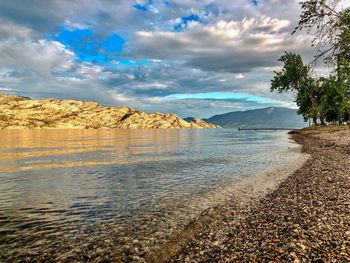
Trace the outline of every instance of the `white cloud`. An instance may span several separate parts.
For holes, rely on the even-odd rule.
[[[291,36],[289,30],[290,21],[262,16],[259,18],[245,18],[240,21],[219,21],[214,25],[208,26],[195,23],[185,31],[178,32],[168,31],[140,31],[135,33],[135,43],[131,52],[141,58],[148,57],[155,59],[175,60],[182,61],[186,65],[211,71],[222,71],[238,73],[248,72],[257,67],[269,67],[278,65],[277,59],[284,50],[297,51],[303,51],[308,50],[309,38],[305,36],[300,35],[296,37]]]
[[[74,53],[65,48],[66,47],[59,42],[45,39],[33,40],[33,39],[36,34],[29,28],[9,22],[2,22],[0,25],[0,68],[5,69],[23,70],[30,71],[42,76],[51,77],[54,70],[69,68],[73,62],[74,58]]]
[[[65,49],[63,45],[56,41],[40,40],[36,42],[32,42],[28,40],[21,42],[10,39],[9,40],[0,42],[0,53],[3,54],[0,58],[0,64],[12,68],[32,71],[42,76],[48,77],[52,76],[52,71],[62,68],[68,68],[75,56],[71,51]]]
[[[246,77],[242,74],[240,73],[235,75],[235,79],[240,80],[245,78]]]
[[[64,23],[65,27],[72,29],[86,29],[91,27],[92,26],[86,23],[77,22],[73,22],[68,19],[65,19]]]
[[[11,91],[14,89],[10,88],[4,88],[0,87],[0,91]]]
[[[168,87],[169,86],[163,83],[156,82],[154,83],[150,83],[138,84],[134,85],[134,87],[142,89],[164,89]]]
[[[93,64],[94,63],[88,62],[83,62],[76,65],[76,70],[75,68],[74,73],[81,77],[85,79],[96,79],[102,76],[103,74],[103,69],[101,66]]]

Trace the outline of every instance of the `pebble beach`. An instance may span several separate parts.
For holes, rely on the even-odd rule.
[[[306,129],[294,132],[290,135],[298,144],[302,145],[302,152],[309,156],[302,166],[275,186],[250,198],[237,199],[204,213],[200,219],[193,222],[179,236],[175,238],[149,259],[149,262],[316,262],[350,262],[350,130],[346,126]]]

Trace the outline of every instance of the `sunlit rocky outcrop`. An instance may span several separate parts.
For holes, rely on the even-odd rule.
[[[109,129],[119,128],[124,129],[183,128],[218,128],[219,126],[207,123],[201,120],[195,120],[188,122],[179,117],[174,114],[155,113],[151,114],[127,107],[111,106],[103,106],[95,102],[89,101],[66,100],[50,99],[32,99],[25,97],[10,95],[0,94],[0,129],[33,129],[42,128],[47,129],[51,128],[62,129],[98,129],[102,128]]]

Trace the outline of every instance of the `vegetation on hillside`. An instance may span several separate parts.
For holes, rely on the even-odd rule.
[[[316,54],[313,61],[308,65],[303,62],[302,57],[298,54],[287,52],[281,56],[280,60],[284,65],[281,71],[274,71],[275,75],[271,82],[271,91],[285,92],[290,91],[294,93],[296,102],[299,108],[298,113],[302,115],[305,120],[312,119],[314,124],[329,122],[339,122],[348,121],[350,116],[350,9],[340,7],[339,1],[335,0],[331,1],[323,0],[309,0],[300,3],[302,10],[299,22],[293,33],[300,30],[304,30],[313,37],[312,41],[312,45],[316,50]],[[311,71],[316,65],[321,63],[328,66],[331,70],[331,74],[327,77],[319,77]]]

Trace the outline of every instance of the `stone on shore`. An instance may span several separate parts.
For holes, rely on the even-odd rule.
[[[350,157],[348,144],[350,136],[350,130],[345,127],[340,129],[304,130],[293,134],[294,139],[303,146],[303,151],[311,155],[303,166],[281,183],[278,188],[247,208],[238,207],[234,200],[225,206],[225,209],[218,210],[218,214],[177,250],[169,252],[166,260],[162,258],[161,262],[305,262],[350,262]]]

